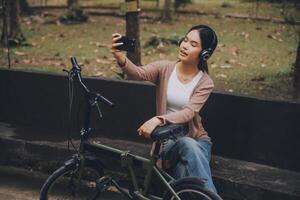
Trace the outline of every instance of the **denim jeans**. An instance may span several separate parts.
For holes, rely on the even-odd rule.
[[[164,143],[162,153],[162,159],[171,161],[171,166],[170,172],[173,177],[177,179],[188,176],[195,176],[201,178],[204,182],[204,187],[207,189],[216,193],[217,192],[212,180],[211,172],[209,163],[211,159],[211,144],[209,141],[205,140],[198,139],[198,140],[188,137],[184,136],[177,139],[176,141],[171,139]]]

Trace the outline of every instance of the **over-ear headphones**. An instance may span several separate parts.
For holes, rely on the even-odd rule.
[[[188,32],[199,29],[204,28],[202,29],[207,29],[212,32],[212,37],[211,42],[208,48],[202,49],[201,53],[199,55],[200,61],[207,61],[212,54],[216,46],[217,42],[217,37],[215,31],[213,29],[206,25],[199,25],[191,28]],[[183,37],[182,39],[180,39],[178,43],[179,45],[180,46],[184,39]]]

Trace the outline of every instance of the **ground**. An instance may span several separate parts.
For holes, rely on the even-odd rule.
[[[234,13],[250,14],[255,15],[255,4],[245,3],[238,1],[230,1],[225,5],[216,0],[206,3],[199,0],[193,5],[189,5],[184,9],[196,10],[197,6],[208,13],[219,13],[215,15],[199,15],[187,14],[176,15],[175,20],[169,24],[162,24],[157,18],[159,13],[142,12],[141,25],[142,63],[145,64],[160,59],[177,60],[178,47],[173,44],[165,44],[155,47],[145,45],[154,35],[163,38],[176,40],[183,36],[190,27],[196,24],[207,24],[214,28],[218,35],[219,45],[209,62],[209,72],[215,84],[215,91],[280,100],[298,101],[293,99],[292,78],[292,71],[296,56],[297,40],[295,26],[284,23],[275,23],[268,21],[257,21],[224,17],[223,14]],[[48,9],[36,12],[34,16],[22,16],[22,27],[27,39],[29,46],[11,49],[10,53],[12,68],[17,69],[24,69],[62,73],[62,69],[70,67],[69,56],[76,56],[78,60],[83,66],[83,73],[88,76],[118,78],[119,69],[116,65],[108,47],[111,40],[111,34],[115,32],[125,33],[125,22],[124,17],[116,16],[90,15],[88,22],[83,24],[64,25],[55,21],[65,10]],[[261,3],[257,15],[265,15],[278,18],[280,9],[279,5]],[[2,49],[0,63],[1,67],[7,67],[7,49]],[[154,2],[142,1],[142,5],[149,8]],[[107,5],[117,5],[121,2],[116,1]],[[59,1],[48,1],[56,5]],[[98,8],[96,12],[102,12]]]
[[[46,179],[48,175],[46,175],[36,171],[32,171],[24,169],[12,167],[4,166],[0,166],[0,199],[11,200],[34,200],[39,199],[39,192],[43,183]],[[116,199],[121,200],[125,198],[115,191],[115,188],[111,188],[109,192],[103,193],[101,200],[114,200]]]

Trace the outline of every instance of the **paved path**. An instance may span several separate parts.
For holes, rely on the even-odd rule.
[[[48,176],[39,172],[35,172],[18,168],[2,166],[0,166],[0,200],[35,200],[39,199],[39,191],[44,181]],[[118,193],[114,192],[106,192],[100,200],[121,200],[126,199]]]

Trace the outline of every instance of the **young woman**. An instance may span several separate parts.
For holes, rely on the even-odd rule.
[[[214,86],[212,81],[208,74],[207,60],[212,54],[217,45],[217,37],[214,31],[209,27],[205,25],[199,25],[191,28],[186,35],[180,42],[180,46],[177,61],[160,61],[154,62],[145,66],[137,66],[130,61],[126,56],[116,48],[123,44],[118,42],[121,37],[119,33],[112,34],[112,42],[111,51],[121,68],[130,78],[135,80],[150,81],[156,85],[156,89],[157,115],[142,124],[138,129],[139,135],[149,138],[152,131],[158,126],[170,123],[188,123],[188,133],[183,137],[175,141],[171,140],[163,145],[162,156],[164,167],[169,168],[169,170],[175,178],[180,178],[186,176],[196,176],[202,178],[205,183],[205,187],[211,191],[216,192],[212,179],[209,165],[211,157],[211,142],[207,132],[203,128],[199,112],[208,98]]]

